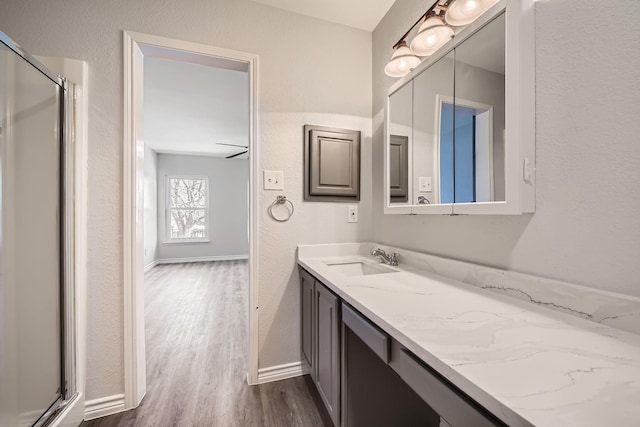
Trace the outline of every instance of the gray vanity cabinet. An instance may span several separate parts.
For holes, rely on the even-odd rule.
[[[301,351],[303,360],[308,365],[311,377],[315,380],[316,376],[314,359],[313,355],[314,345],[313,346],[314,324],[313,307],[315,288],[315,279],[305,271],[300,269],[301,291]]]
[[[315,341],[317,358],[316,363],[316,374],[315,383],[319,393],[330,415],[334,425],[338,425],[339,416],[340,368],[340,354],[339,323],[340,299],[320,283],[316,281],[315,303],[317,328]]]
[[[340,299],[324,285],[315,279],[304,270],[300,268],[301,292],[301,327],[302,357],[309,367],[311,378],[335,426],[339,426],[340,407]]]

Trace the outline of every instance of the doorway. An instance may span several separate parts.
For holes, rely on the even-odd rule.
[[[247,327],[247,382],[253,385],[257,380],[257,247],[257,155],[256,124],[256,78],[257,56],[188,42],[125,31],[125,134],[124,169],[125,197],[124,205],[125,335],[125,408],[130,409],[136,407],[145,395],[147,380],[145,349],[144,282],[144,266],[149,264],[149,244],[145,259],[144,206],[144,179],[145,151],[144,112],[145,65],[150,61],[170,67],[181,63],[197,71],[216,70],[223,74],[245,70],[246,78],[248,111],[247,130],[244,140],[211,135],[208,145],[209,152],[199,156],[197,145],[182,146],[179,150],[163,147],[156,164],[165,168],[157,173],[158,239],[167,251],[160,254],[162,263],[178,261],[211,261],[220,255],[196,255],[193,250],[218,243],[218,233],[225,230],[224,221],[218,225],[213,211],[238,193],[231,189],[225,197],[216,196],[214,187],[224,184],[223,180],[209,175],[210,163],[229,166],[243,162],[247,163],[248,187],[246,176],[241,185],[244,189],[244,202],[248,209],[248,219],[242,224],[245,228],[249,289],[245,307],[248,314]],[[190,193],[194,206],[175,203],[179,195]],[[187,133],[188,123],[181,130]],[[196,139],[192,134],[189,143]],[[182,79],[179,74],[172,79]],[[191,83],[188,78],[183,84]]]

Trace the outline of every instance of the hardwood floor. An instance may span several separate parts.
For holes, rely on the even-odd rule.
[[[327,414],[320,411],[303,377],[255,386],[248,386],[246,382],[247,345],[248,271],[247,261],[210,262],[163,265],[155,267],[145,275],[145,313],[147,372],[147,394],[138,409],[82,423],[84,427],[141,426],[263,426],[267,427],[286,426],[330,426]]]

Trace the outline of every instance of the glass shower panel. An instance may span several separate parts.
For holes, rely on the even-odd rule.
[[[60,399],[63,391],[61,298],[60,155],[60,109],[62,89],[20,56],[0,43],[0,249],[0,426],[32,426]]]

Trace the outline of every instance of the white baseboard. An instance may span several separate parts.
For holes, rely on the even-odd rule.
[[[300,361],[291,363],[259,369],[258,372],[258,377],[257,384],[262,384],[272,382],[304,375],[308,373],[308,367]]]
[[[159,260],[154,260],[153,262],[149,263],[150,264],[144,266],[144,273],[148,272],[150,270],[154,267],[159,264]]]
[[[243,260],[248,259],[248,255],[223,255],[219,256],[196,257],[180,258],[172,258],[160,259],[156,261],[156,265],[161,264],[186,263],[197,262],[220,261]]]
[[[117,394],[87,401],[85,402],[85,419],[86,421],[125,411],[125,405],[124,394]]]

